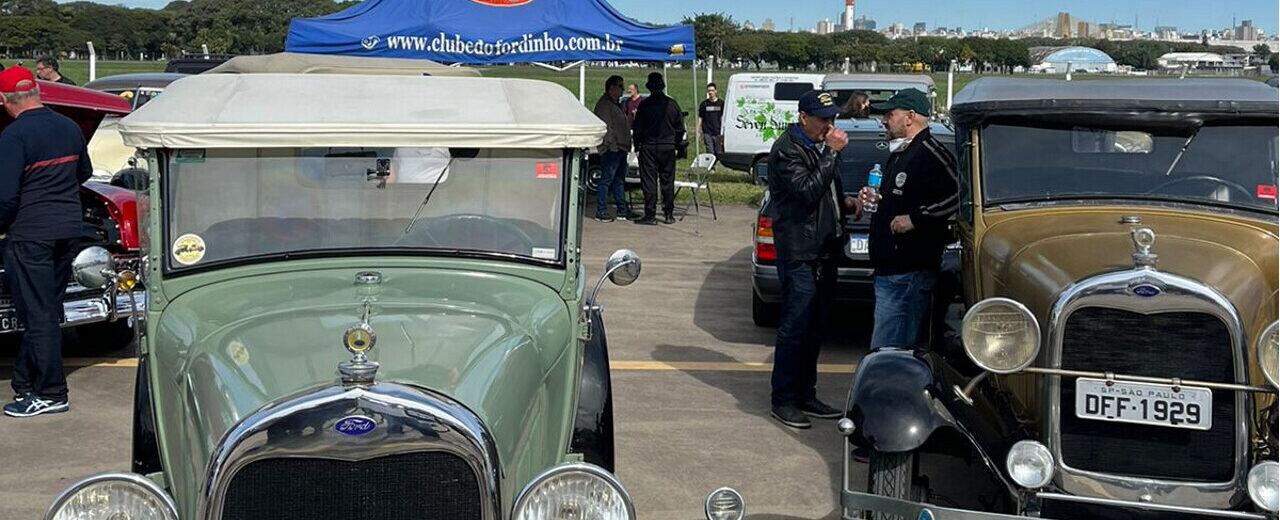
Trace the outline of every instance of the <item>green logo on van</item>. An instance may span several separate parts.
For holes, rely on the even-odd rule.
[[[744,97],[737,100],[737,107],[739,111],[737,126],[741,128],[754,130],[762,141],[772,141],[783,134],[788,126],[796,121],[797,113],[779,108],[773,100]]]

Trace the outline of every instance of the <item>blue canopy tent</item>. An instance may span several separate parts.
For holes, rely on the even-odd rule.
[[[695,57],[694,31],[691,26],[651,27],[626,18],[603,0],[366,0],[347,9],[324,17],[291,20],[285,48],[290,52],[360,56],[428,59],[450,64],[485,64],[532,63],[562,71],[576,66],[580,68],[580,98],[585,102],[585,61],[693,61]],[[565,67],[552,67],[546,62],[573,62]]]

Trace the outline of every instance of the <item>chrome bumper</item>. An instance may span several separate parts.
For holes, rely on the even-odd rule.
[[[862,511],[872,511],[900,516],[906,520],[924,519],[947,520],[1026,520],[1025,516],[983,512],[949,508],[880,496],[846,489],[842,494],[843,518],[847,520],[862,519]],[[1228,519],[1255,520],[1267,520],[1274,517],[1256,513],[1195,508],[1067,495],[1052,493],[1038,493],[1037,498],[1049,500],[1068,501],[1120,508],[1137,509],[1160,512],[1192,514]]]
[[[118,319],[123,319],[141,315],[146,311],[147,295],[146,291],[134,291],[131,296],[126,294],[119,294],[115,296],[114,306],[107,295],[100,295],[79,299],[68,298],[63,304],[65,320],[62,327],[70,327]]]

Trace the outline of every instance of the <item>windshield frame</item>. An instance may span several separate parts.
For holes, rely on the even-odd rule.
[[[979,133],[978,167],[982,198],[981,202],[983,210],[1004,210],[1029,207],[1075,205],[1114,205],[1119,204],[1158,205],[1200,209],[1211,208],[1215,210],[1241,214],[1275,216],[1280,213],[1280,206],[1264,209],[1255,206],[1168,194],[1137,194],[1111,193],[1101,194],[1067,193],[1051,196],[992,198],[989,194],[988,174],[991,158],[986,145],[987,131],[990,126],[1018,127],[1023,126],[1052,129],[1060,123],[1065,124],[1065,120],[1026,118],[992,118],[984,121],[974,129]],[[1208,125],[1205,120],[1193,119],[1182,124],[1197,136],[1201,130],[1216,127],[1276,127],[1276,121],[1248,118],[1236,120],[1215,119]],[[1097,129],[1141,131],[1154,134],[1163,132],[1167,134],[1168,126],[1155,125],[1145,126],[1140,121],[1108,120],[1098,125]]]
[[[561,171],[569,173],[560,177],[560,194],[558,252],[557,259],[542,259],[506,253],[451,248],[423,247],[333,248],[292,251],[243,256],[225,260],[215,260],[190,266],[174,267],[172,251],[174,238],[171,229],[173,201],[169,190],[171,158],[175,149],[157,150],[154,154],[160,173],[157,187],[161,203],[160,220],[161,241],[151,240],[152,245],[160,245],[159,258],[164,278],[174,278],[253,265],[312,259],[340,259],[344,257],[418,257],[463,259],[507,262],[564,271],[568,265],[568,244],[570,217],[574,201],[571,197],[572,180],[579,174],[574,158],[582,153],[578,149],[562,149]]]

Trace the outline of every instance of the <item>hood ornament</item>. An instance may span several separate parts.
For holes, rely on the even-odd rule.
[[[350,327],[343,333],[343,343],[345,347],[353,356],[350,360],[339,364],[339,370],[343,383],[349,385],[368,385],[373,383],[379,366],[376,362],[369,361],[366,355],[376,344],[377,336],[374,330],[368,322],[371,312],[370,302],[366,301],[361,322]]]
[[[1143,269],[1149,269],[1154,268],[1158,260],[1158,255],[1151,252],[1152,246],[1154,245],[1156,238],[1155,232],[1149,228],[1143,227],[1131,230],[1131,237],[1135,247],[1135,251],[1132,255],[1133,260],[1136,268]]]

